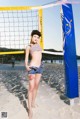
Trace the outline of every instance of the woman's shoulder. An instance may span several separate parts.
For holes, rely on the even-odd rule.
[[[25,47],[27,48],[31,48],[31,44],[29,44]]]

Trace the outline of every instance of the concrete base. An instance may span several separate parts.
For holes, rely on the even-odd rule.
[[[78,98],[70,99],[70,105],[72,106],[78,104],[79,104],[80,100],[79,96]]]

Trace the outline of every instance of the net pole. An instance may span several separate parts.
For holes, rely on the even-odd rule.
[[[66,6],[64,5],[62,5],[62,20],[63,36],[64,44],[63,48],[64,52],[64,57],[65,73],[65,85],[66,83],[65,90],[66,96],[70,98],[75,98],[79,96],[78,85],[78,74],[77,63],[76,52],[75,37],[74,21],[73,16],[72,5],[70,4],[66,4]]]
[[[43,32],[43,10],[41,8],[38,12],[39,18],[39,23],[38,21],[39,25],[39,30],[41,33],[42,34],[40,44],[43,50],[44,48],[44,42],[43,38],[44,40],[43,35],[44,37]]]

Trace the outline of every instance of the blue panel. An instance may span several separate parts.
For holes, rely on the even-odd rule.
[[[64,59],[65,71],[65,75],[66,91],[66,96],[70,98],[73,98],[78,97],[78,73],[77,64],[76,51],[75,40],[74,25],[73,16],[72,9],[72,5],[70,4],[64,4],[66,5],[62,5],[62,20],[63,36],[64,43],[63,47],[64,53]]]

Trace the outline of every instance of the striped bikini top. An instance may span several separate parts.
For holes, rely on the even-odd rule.
[[[42,49],[39,44],[33,44],[35,45],[30,45],[30,54],[31,54],[35,51],[42,51]]]

